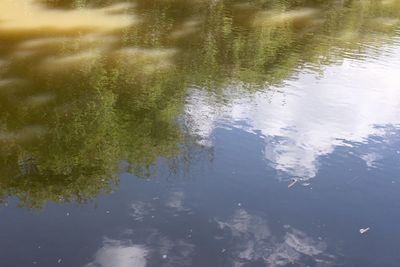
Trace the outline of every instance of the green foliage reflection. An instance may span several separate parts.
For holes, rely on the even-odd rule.
[[[355,0],[336,1],[298,0],[294,1],[274,0],[241,1],[227,0],[212,1],[160,0],[130,2],[114,0],[26,0],[28,8],[39,6],[43,19],[48,11],[56,11],[67,16],[73,16],[78,22],[58,28],[41,23],[35,31],[17,23],[2,26],[0,13],[0,39],[5,40],[0,47],[0,199],[17,196],[22,206],[40,207],[48,202],[86,202],[102,192],[110,192],[118,182],[118,163],[124,160],[130,163],[130,171],[139,176],[149,176],[151,168],[160,157],[172,160],[182,153],[191,153],[178,147],[186,142],[185,132],[177,120],[183,112],[187,90],[192,84],[219,92],[227,84],[236,82],[245,83],[253,90],[270,85],[276,85],[292,77],[305,66],[316,73],[321,72],[321,66],[340,61],[350,51],[358,50],[360,59],[370,43],[377,45],[390,43],[399,26],[400,1]],[[93,24],[83,18],[91,12],[105,17]],[[128,26],[109,25],[105,22],[125,21],[128,16],[134,18]]]

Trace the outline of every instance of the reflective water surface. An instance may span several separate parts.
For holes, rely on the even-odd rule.
[[[0,266],[138,267],[167,266],[399,266],[400,144],[400,0],[295,0],[130,0],[1,0],[0,5]]]

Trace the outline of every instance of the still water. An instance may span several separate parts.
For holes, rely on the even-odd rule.
[[[400,261],[400,0],[252,0],[0,0],[0,267],[44,266],[90,267],[217,266],[326,266],[399,267]]]

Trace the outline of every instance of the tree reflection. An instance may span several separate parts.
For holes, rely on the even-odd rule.
[[[15,195],[23,206],[40,207],[49,201],[58,202],[86,202],[102,192],[109,192],[118,182],[118,162],[125,160],[130,163],[130,171],[139,176],[148,176],[150,168],[160,157],[170,159],[171,169],[177,169],[177,159],[185,160],[185,167],[190,164],[195,147],[188,145],[190,139],[177,119],[182,115],[188,86],[195,84],[218,92],[226,84],[234,82],[246,83],[253,90],[262,85],[276,85],[293,76],[306,64],[311,65],[315,71],[320,72],[320,66],[336,62],[342,58],[346,50],[355,49],[362,51],[368,42],[387,43],[399,25],[400,1],[284,1],[280,0],[228,1],[141,0],[130,3],[114,0],[46,0],[36,1],[26,0],[27,8],[42,6],[36,10],[39,19],[54,16],[55,11],[65,15],[65,24],[58,28],[43,22],[37,24],[35,31],[27,30],[26,26],[1,20],[5,8],[0,13],[0,38],[6,41],[0,45],[0,197],[4,199]],[[78,19],[70,28],[67,21],[70,15]],[[79,24],[79,18],[84,18],[94,11],[92,20],[85,19]],[[98,15],[103,16],[104,21],[98,21]]]

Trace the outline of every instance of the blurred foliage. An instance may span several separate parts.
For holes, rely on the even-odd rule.
[[[40,207],[49,202],[85,202],[104,192],[110,192],[118,182],[119,162],[126,161],[130,163],[130,171],[139,176],[151,176],[151,168],[160,157],[171,159],[171,168],[176,167],[177,155],[190,152],[180,146],[188,140],[178,120],[183,111],[188,88],[192,85],[202,86],[206,89],[220,91],[225,85],[237,82],[248,84],[249,91],[270,85],[277,85],[292,77],[306,65],[311,70],[322,74],[322,66],[341,61],[348,50],[358,50],[361,58],[369,43],[376,45],[390,43],[399,26],[400,1],[358,0],[325,1],[319,0],[265,0],[245,1],[223,0],[137,0],[132,8],[126,8],[127,13],[139,17],[138,22],[121,30],[108,33],[117,41],[94,56],[68,67],[68,60],[58,62],[61,71],[40,67],[38,63],[50,58],[73,58],[83,52],[97,51],[98,42],[88,45],[83,42],[90,32],[60,33],[42,31],[26,35],[5,33],[0,29],[0,38],[5,40],[0,49],[0,58],[7,60],[7,66],[0,73],[0,198],[4,200],[11,196],[18,197],[21,206]],[[39,0],[46,8],[64,10],[101,8],[122,2],[117,0]],[[15,56],[24,42],[48,37],[69,37],[68,41],[54,43],[23,56]],[[17,77],[15,81],[8,77]]]

